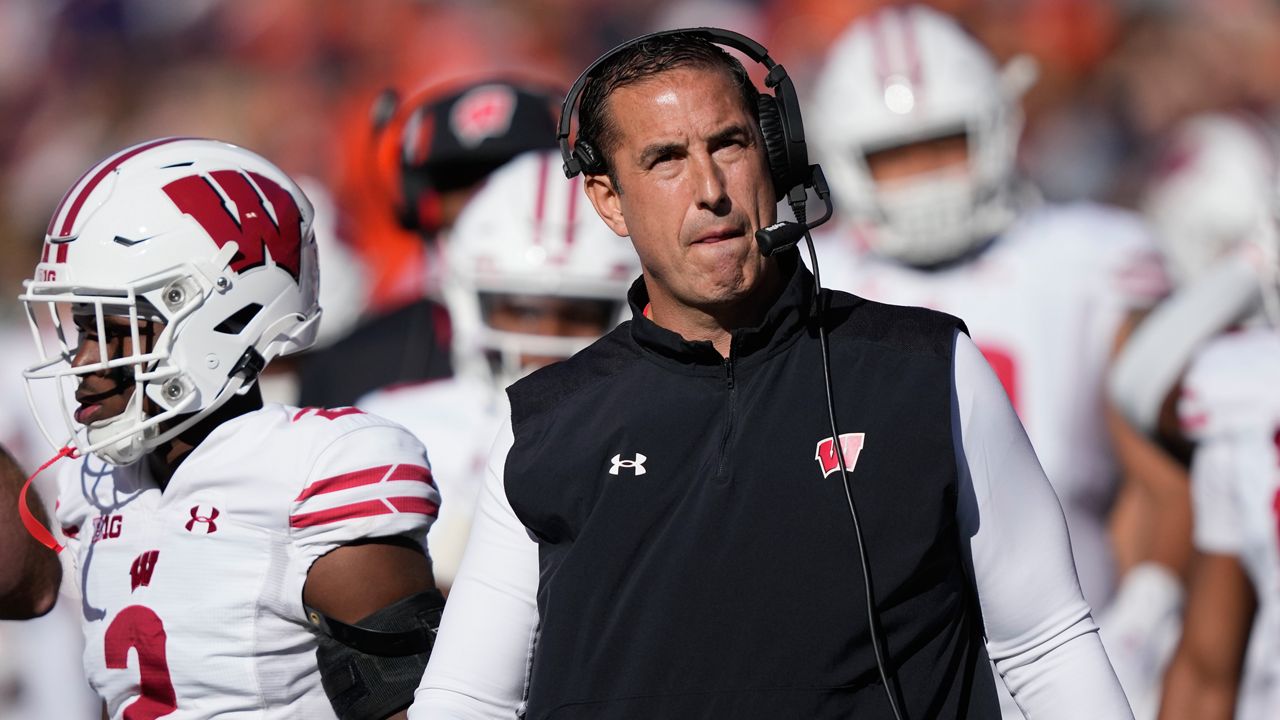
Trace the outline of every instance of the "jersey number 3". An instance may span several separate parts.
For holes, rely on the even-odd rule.
[[[151,609],[136,604],[122,609],[105,632],[105,665],[112,669],[127,669],[129,650],[136,649],[140,676],[139,698],[126,708],[123,715],[125,720],[153,720],[172,713],[177,709],[176,697],[167,664],[166,635],[162,621]]]

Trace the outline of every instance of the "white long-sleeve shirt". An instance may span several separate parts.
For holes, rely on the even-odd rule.
[[[958,527],[968,539],[971,568],[984,619],[989,656],[1029,720],[1133,718],[1101,643],[1088,605],[1081,594],[1061,507],[999,382],[968,336],[956,333],[952,410],[958,434],[954,442],[961,489],[957,510]],[[539,553],[505,496],[503,477],[505,458],[515,439],[508,421],[494,445],[467,552],[447,604],[436,645],[408,716],[412,719],[509,720],[520,710],[539,619],[536,601],[539,579]]]

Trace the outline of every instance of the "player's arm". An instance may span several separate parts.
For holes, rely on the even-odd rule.
[[[986,631],[988,652],[1011,693],[1029,720],[1052,720],[1074,718],[1132,718],[1132,714],[1101,643],[1089,608],[1080,591],[1062,509],[996,376],[966,334],[956,332],[952,421],[960,479],[957,520],[964,537],[969,539],[971,568]]]
[[[1195,512],[1195,545],[1200,552],[1192,570],[1184,628],[1174,659],[1166,673],[1160,718],[1233,718],[1244,653],[1257,604],[1255,591],[1238,558],[1245,545],[1246,502],[1238,491],[1258,468],[1270,468],[1274,451],[1270,431],[1250,435],[1209,437],[1200,443],[1192,463],[1192,490]]]
[[[411,720],[450,718],[454,720],[510,720],[524,699],[524,685],[538,621],[536,595],[539,579],[539,551],[508,502],[503,481],[504,458],[514,442],[510,423],[506,424],[494,444],[472,531],[442,622],[437,644],[410,711]]]
[[[426,532],[437,513],[440,501],[421,444],[402,428],[370,424],[343,435],[322,452],[291,512],[290,524],[294,539],[305,558],[312,558],[301,594],[307,622],[317,631],[317,662],[323,686],[339,720],[380,720],[404,717],[433,646],[443,601],[433,582],[429,558],[423,549]]]
[[[1233,717],[1246,647],[1256,607],[1256,599],[1252,585],[1238,559],[1232,555],[1202,554],[1194,562],[1183,631],[1176,653],[1166,673],[1159,717],[1163,720],[1229,720]]]
[[[42,616],[51,610],[55,603],[61,579],[61,566],[55,553],[37,542],[23,527],[18,511],[19,493],[25,478],[17,463],[4,448],[0,447],[0,544],[0,619],[25,619]],[[47,526],[47,522],[40,499],[32,487],[28,492],[28,506],[37,519]]]
[[[1106,411],[1108,433],[1125,479],[1111,523],[1119,574],[1123,576],[1128,569],[1141,563],[1152,563],[1179,581],[1185,577],[1191,555],[1191,530],[1192,524],[1189,479],[1185,466],[1149,437],[1138,431],[1125,416],[1109,400]],[[1113,356],[1120,354],[1143,316],[1135,313],[1122,326],[1114,343]],[[1164,406],[1171,407],[1177,386],[1168,391]]]

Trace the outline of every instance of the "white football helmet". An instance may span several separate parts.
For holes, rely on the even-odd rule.
[[[853,219],[870,225],[869,239],[875,252],[910,264],[929,265],[951,260],[1002,231],[1015,218],[1015,156],[1023,120],[1019,101],[1036,76],[1033,60],[1020,56],[1000,70],[989,52],[949,17],[924,6],[889,7],[852,24],[833,45],[817,81],[811,127],[839,209]],[[968,140],[968,172],[925,173],[890,182],[874,181],[867,162],[868,154],[960,134]]]
[[[1212,114],[1194,117],[1181,124],[1164,150],[1145,190],[1142,207],[1160,243],[1171,275],[1179,285],[1193,281],[1223,256],[1248,243],[1265,248],[1274,232],[1277,150],[1280,145],[1261,121],[1242,115]]]
[[[41,360],[23,372],[29,383],[47,379],[59,384],[70,440],[81,453],[92,452],[115,464],[128,464],[189,427],[253,384],[260,369],[274,357],[304,349],[314,341],[320,315],[312,205],[295,183],[277,167],[253,152],[220,141],[166,137],[120,151],[92,167],[66,194],[50,222],[40,263],[22,295]],[[124,413],[83,426],[76,422],[67,393],[74,390],[81,376],[111,370],[136,385]],[[105,341],[97,362],[72,367],[77,345],[66,319],[78,315],[105,339],[104,317],[129,318],[133,351],[124,357],[109,357]],[[140,347],[139,321],[164,323],[149,348]],[[56,448],[61,438],[41,427]]]
[[[530,370],[521,359],[531,356],[566,358],[587,346],[596,337],[565,337],[500,330],[491,323],[488,311],[493,298],[517,296],[547,297],[605,304],[607,331],[629,316],[626,293],[641,267],[629,241],[616,236],[596,214],[583,191],[581,178],[566,179],[560,168],[560,157],[554,150],[524,153],[491,174],[483,188],[469,201],[446,239],[443,292],[453,326],[454,363],[457,373],[476,374],[505,386]]]

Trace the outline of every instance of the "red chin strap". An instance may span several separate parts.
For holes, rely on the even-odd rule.
[[[27,492],[33,480],[41,473],[59,460],[65,457],[75,458],[79,456],[78,451],[72,445],[68,444],[58,451],[58,453],[38,468],[25,482],[20,492],[18,501],[20,517],[27,532],[40,543],[57,553],[63,551],[63,546],[56,540],[51,531],[41,524],[29,509],[27,501]]]

